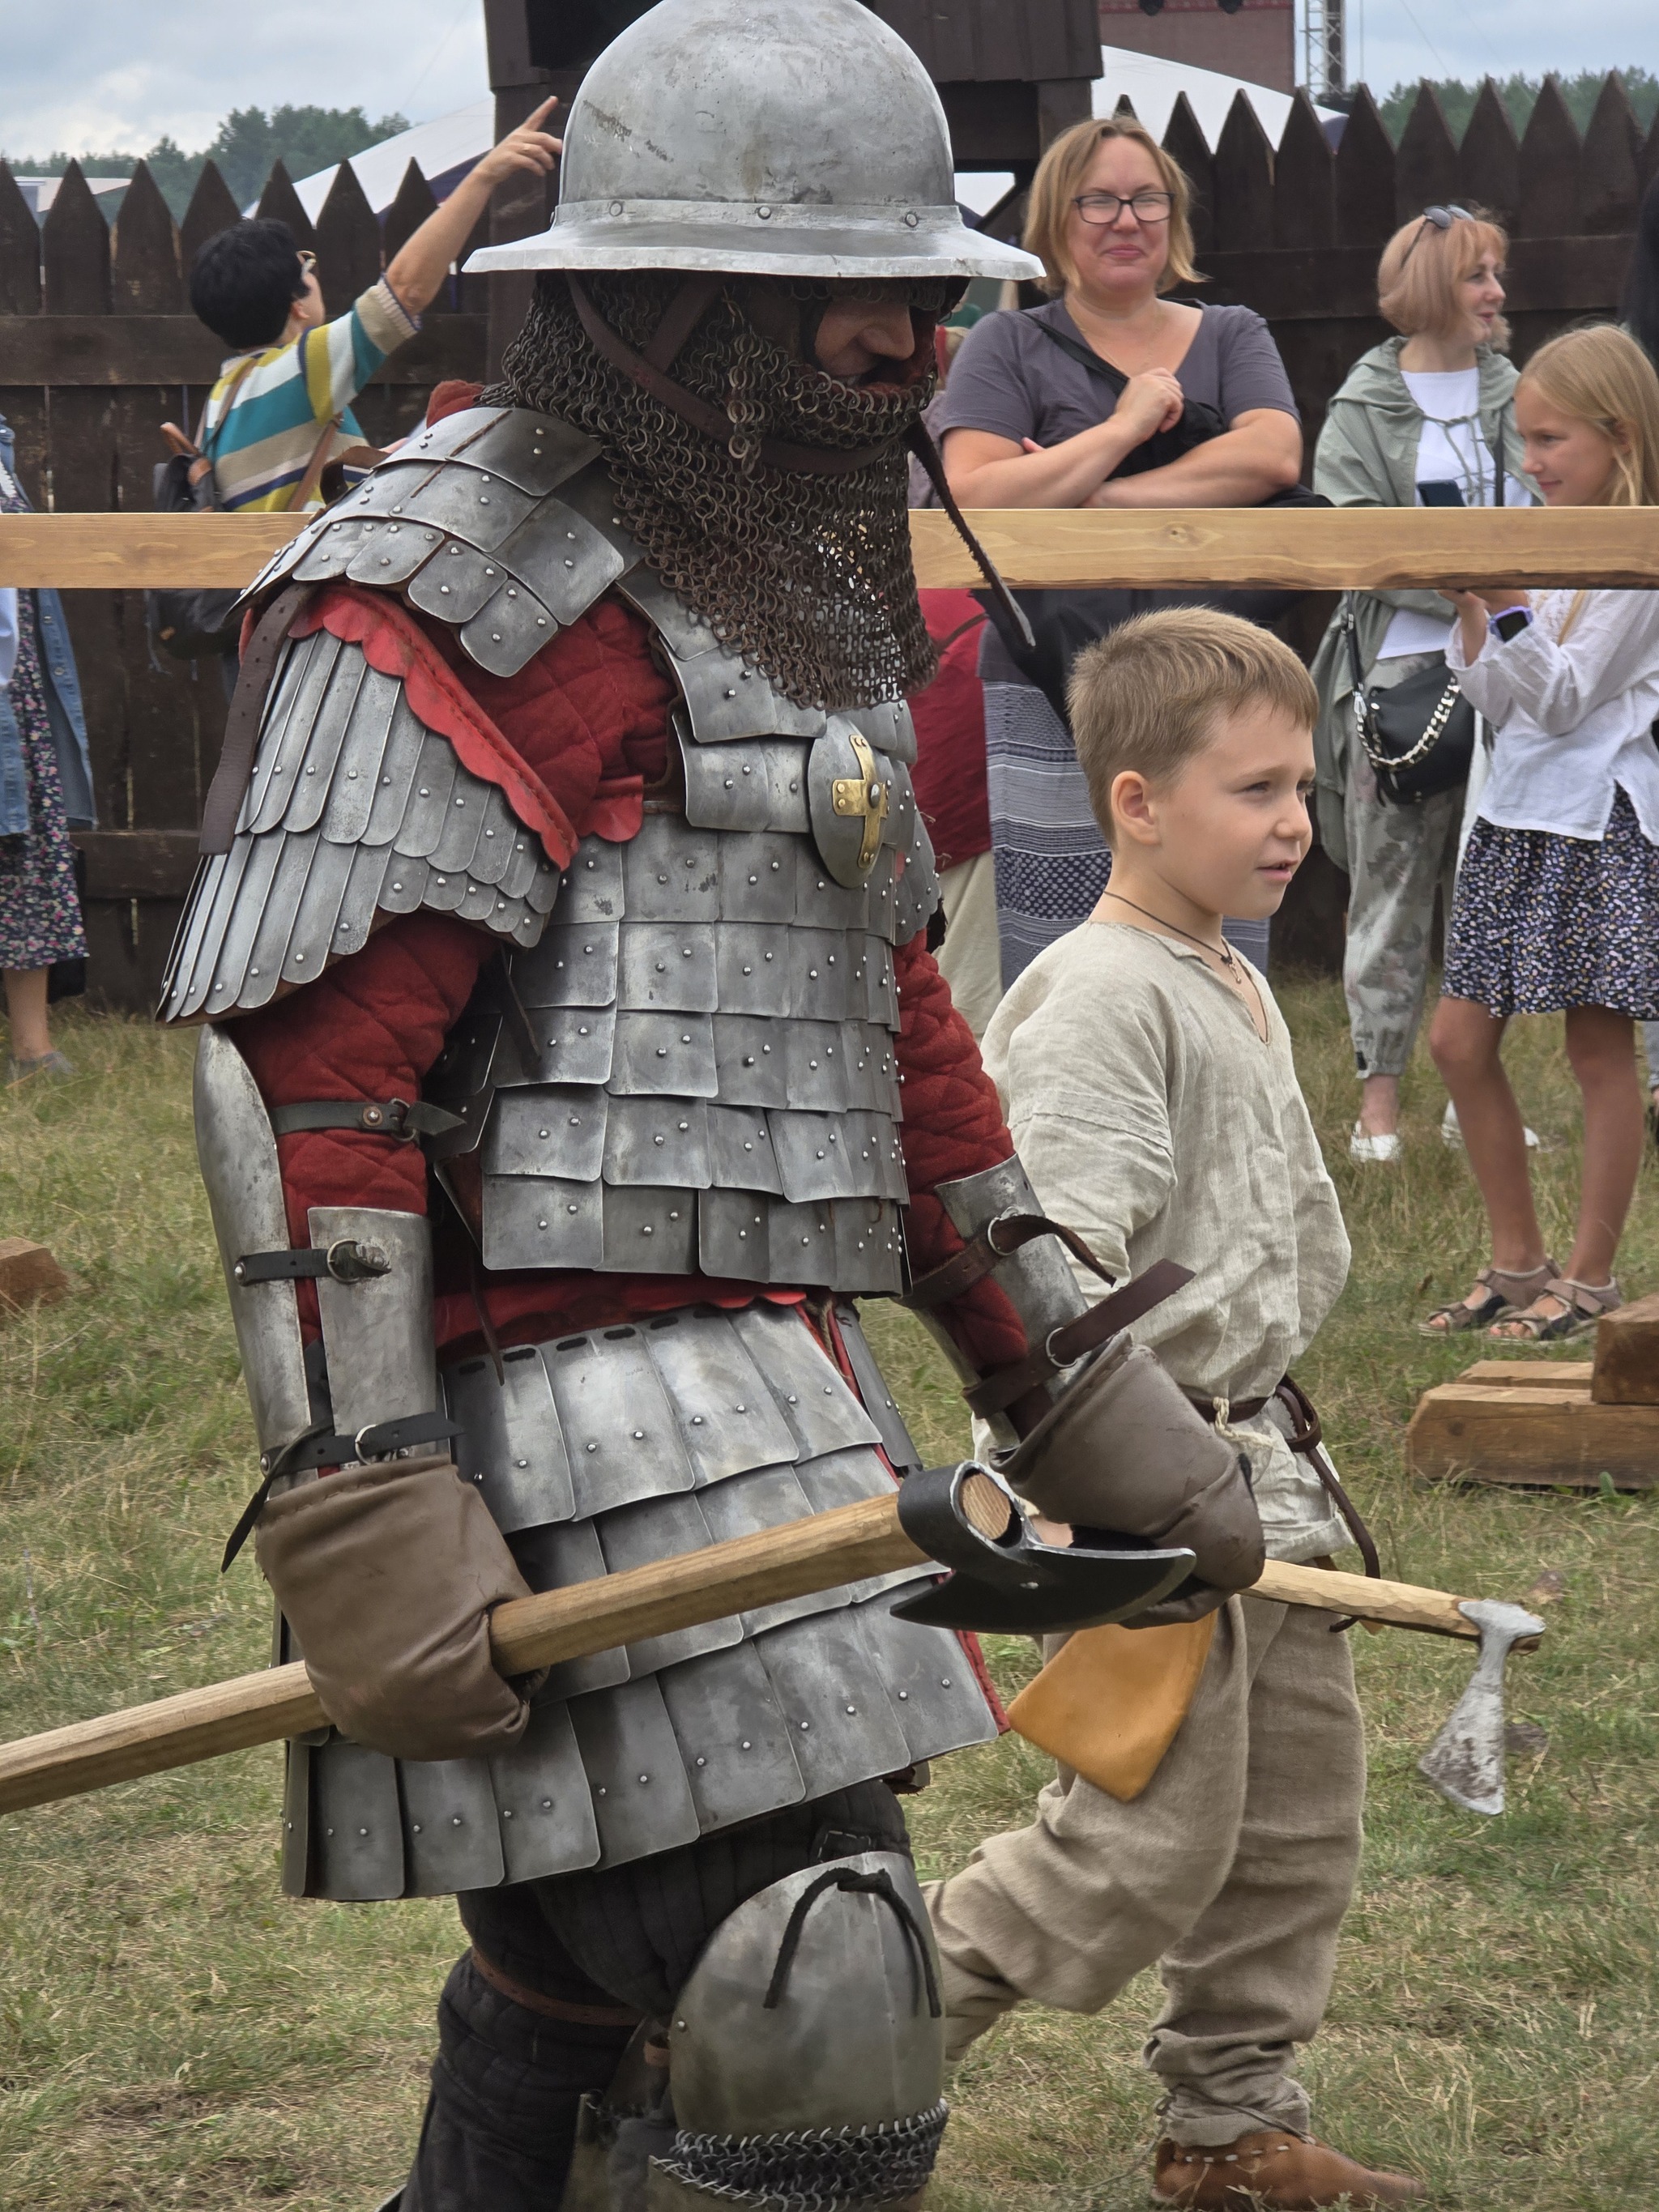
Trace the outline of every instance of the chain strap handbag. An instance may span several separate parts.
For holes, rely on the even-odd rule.
[[[1395,685],[1367,689],[1358,643],[1352,594],[1345,597],[1340,618],[1353,677],[1352,705],[1356,732],[1375,775],[1379,796],[1388,804],[1413,805],[1466,781],[1472,766],[1478,720],[1443,653],[1435,655],[1426,666]],[[1502,421],[1500,417],[1493,459],[1493,505],[1501,509],[1505,503],[1506,478]]]
[[[1410,806],[1466,781],[1470,770],[1476,736],[1476,716],[1443,654],[1396,685],[1368,690],[1358,650],[1352,594],[1345,599],[1339,622],[1346,641],[1353,678],[1352,705],[1356,731],[1375,775],[1379,796],[1389,804]]]

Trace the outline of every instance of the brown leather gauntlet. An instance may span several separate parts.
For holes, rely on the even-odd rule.
[[[526,1697],[496,1672],[491,1662],[488,1617],[495,1604],[530,1593],[483,1500],[447,1458],[425,1457],[365,1464],[301,1485],[264,1505],[255,1535],[256,1556],[295,1636],[324,1711],[341,1733],[369,1747],[404,1759],[438,1760],[504,1752],[521,1736],[530,1712]]]
[[[1258,1580],[1265,1559],[1264,1540],[1243,1455],[1203,1420],[1152,1352],[1118,1338],[1096,1355],[1012,1453],[995,1455],[999,1472],[1047,1518],[1147,1540],[1159,1547],[1189,1546],[1195,1556],[1194,1574],[1176,1592],[1124,1625],[1131,1627],[1194,1620]]]

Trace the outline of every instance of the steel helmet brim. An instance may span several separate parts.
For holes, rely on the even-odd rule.
[[[1033,282],[1042,275],[1042,264],[1030,253],[967,228],[954,206],[917,208],[896,219],[890,205],[813,207],[672,201],[562,203],[547,231],[479,249],[464,264],[465,273],[539,270],[726,271],[764,276],[852,279],[990,278]]]

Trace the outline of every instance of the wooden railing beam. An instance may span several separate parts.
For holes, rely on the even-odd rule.
[[[1026,587],[1237,587],[1306,590],[1433,588],[1467,584],[1609,588],[1659,588],[1659,510],[1222,509],[1133,512],[982,509],[969,519],[1008,581]],[[71,514],[0,516],[0,585],[102,590],[241,585],[301,526],[288,515]],[[945,514],[929,510],[911,516],[918,580],[924,586],[975,587],[980,574]]]

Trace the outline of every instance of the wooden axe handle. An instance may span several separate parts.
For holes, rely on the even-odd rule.
[[[899,1525],[896,1492],[702,1549],[500,1605],[490,1617],[492,1656],[502,1674],[515,1674],[927,1560]],[[0,1813],[41,1804],[327,1725],[304,1665],[298,1662],[229,1680],[0,1746]]]
[[[492,1655],[501,1673],[512,1675],[927,1560],[898,1523],[896,1492],[621,1572],[505,1603],[491,1617]],[[23,1808],[309,1731],[327,1723],[302,1662],[228,1680],[0,1746],[0,1813]],[[1478,1634],[1449,1594],[1337,1572],[1270,1562],[1254,1590],[1261,1596],[1442,1634],[1473,1638]]]
[[[1445,1592],[1341,1571],[1269,1560],[1249,1595],[1313,1607],[1393,1626],[1474,1640],[1479,1638],[1479,1628],[1459,1610],[1460,1599]]]

